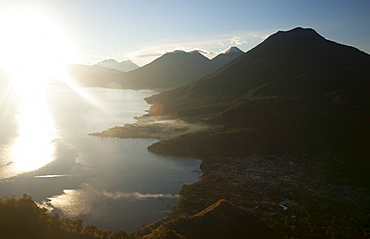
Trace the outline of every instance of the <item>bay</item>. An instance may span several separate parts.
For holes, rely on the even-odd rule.
[[[147,151],[147,147],[157,139],[133,139],[101,138],[88,135],[93,132],[98,132],[114,126],[134,122],[133,117],[142,115],[150,106],[142,99],[156,93],[152,91],[141,91],[99,88],[71,88],[66,86],[51,84],[40,84],[35,86],[19,87],[2,87],[0,102],[2,110],[0,117],[0,197],[20,197],[24,194],[30,195],[37,203],[48,208],[50,212],[74,219],[82,218],[85,225],[90,224],[95,225],[102,229],[132,231],[144,224],[149,224],[167,215],[178,200],[178,193],[182,185],[196,182],[200,178],[199,168],[201,161],[197,159],[156,155]]]

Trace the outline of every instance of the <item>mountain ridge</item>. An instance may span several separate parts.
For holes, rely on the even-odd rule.
[[[174,89],[175,95],[182,95],[181,92],[184,92],[189,98],[194,97],[197,105],[203,104],[207,104],[217,97],[206,99],[208,94],[204,89],[200,95],[204,100],[200,101],[194,92],[199,91],[202,85],[207,83],[211,78],[213,85],[209,84],[208,91],[219,88],[220,92],[230,91],[231,97],[224,96],[219,98],[218,102],[223,102],[226,100],[231,100],[242,96],[246,91],[254,89],[258,86],[268,83],[272,77],[279,78],[280,76],[275,77],[275,74],[253,70],[256,65],[276,71],[273,66],[274,64],[286,67],[292,64],[306,59],[299,58],[300,54],[299,49],[292,52],[286,49],[293,45],[287,44],[283,36],[287,33],[295,33],[304,31],[307,32],[317,40],[323,41],[327,44],[326,40],[311,29],[307,30],[301,28],[297,28],[286,32],[280,31],[272,35],[256,47],[252,49],[232,63],[227,67],[197,81],[187,85],[182,88]],[[340,61],[349,62],[353,65],[360,63],[360,65],[365,66],[369,65],[369,59],[367,54],[355,48],[332,42],[328,43],[335,44],[335,48],[338,46],[342,46],[348,49],[356,51],[357,54],[366,59],[356,60],[346,57],[341,57]],[[304,74],[306,69],[302,69],[303,65],[295,64],[299,67],[288,69],[290,74]],[[158,101],[160,97],[167,98],[164,96],[172,94],[170,92],[166,92],[160,95],[147,98],[149,102],[152,100]],[[269,62],[261,64],[265,60],[267,47],[269,52],[272,56]],[[288,58],[287,53],[294,57],[287,62],[283,62],[281,58]],[[314,62],[315,60],[310,60],[314,67],[319,68],[321,63]],[[232,78],[226,76],[234,72],[242,72],[241,75],[234,74]],[[247,77],[250,79],[256,76],[260,77],[256,80],[250,80],[244,78]],[[329,61],[330,71],[337,66],[331,66]],[[276,46],[276,42],[284,47]],[[299,37],[298,41],[302,41],[302,37]],[[219,87],[221,83],[226,84]],[[227,77],[230,80],[223,80]],[[169,112],[171,112],[171,108],[168,108]],[[273,52],[269,51],[273,48]],[[333,56],[331,59],[338,56]],[[247,66],[247,69],[242,68]],[[245,61],[244,64],[240,62]],[[299,42],[297,44],[303,44]],[[332,48],[330,51],[333,52]],[[344,65],[344,63],[339,64]]]
[[[267,226],[260,220],[251,215],[236,205],[224,199],[221,199],[195,215],[188,217],[181,217],[163,224],[150,234],[142,237],[146,239],[156,238],[171,239],[176,238],[207,239],[220,238],[218,239],[227,238],[272,238],[267,232]]]
[[[128,73],[122,81],[122,85],[130,85],[136,88],[148,88],[160,91],[171,89],[187,84],[211,73],[230,61],[239,56],[237,55],[232,55],[221,61],[216,63],[206,57],[197,50],[189,52],[181,50],[177,50],[166,53],[145,66]]]
[[[211,60],[215,65],[216,63],[217,68],[219,68],[227,64],[228,63],[244,54],[245,53],[238,48],[234,46],[227,49],[216,56],[212,59]]]
[[[287,145],[294,146],[290,149],[296,152],[316,148],[325,148],[326,144],[334,147],[348,143],[345,137],[356,139],[355,132],[361,135],[358,140],[369,141],[364,132],[368,130],[365,119],[369,116],[366,110],[369,106],[370,85],[370,56],[354,47],[350,47],[327,40],[311,29],[297,28],[286,32],[280,31],[272,35],[260,44],[226,66],[209,75],[182,87],[146,98],[148,102],[158,102],[162,104],[164,114],[174,115],[181,118],[191,120],[198,120],[218,125],[224,125],[225,129],[233,127],[257,129],[260,145],[255,146],[267,151],[267,145],[275,145],[274,150],[287,150]],[[252,132],[240,137],[252,137]],[[155,150],[159,144],[149,149]],[[321,129],[323,134],[319,137]]]
[[[110,68],[125,72],[128,72],[139,68],[139,66],[134,63],[130,60],[123,61],[119,62],[117,60],[113,59],[106,59],[104,60],[99,62],[95,64],[95,65],[103,67]]]
[[[77,84],[83,86],[98,86],[103,87],[107,86],[116,88],[131,89],[149,89],[161,92],[167,90],[176,88],[185,85],[209,74],[238,57],[240,53],[236,53],[236,47],[233,54],[219,54],[217,59],[213,61],[206,57],[198,50],[189,51],[177,50],[166,53],[140,68],[130,61],[124,61],[120,63],[113,59],[106,59],[92,66],[78,65],[68,66],[67,71]]]

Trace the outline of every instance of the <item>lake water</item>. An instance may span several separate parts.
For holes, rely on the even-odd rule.
[[[178,201],[178,193],[182,185],[196,182],[200,178],[199,169],[201,161],[196,159],[155,155],[147,151],[146,147],[155,142],[155,139],[133,139],[101,138],[87,135],[93,132],[98,132],[117,125],[133,122],[133,117],[142,115],[150,106],[142,99],[155,93],[151,91],[140,91],[99,88],[71,88],[67,86],[48,84],[15,88],[5,84],[1,87],[0,104],[1,108],[0,119],[0,197],[14,196],[18,198],[25,194],[30,195],[36,202],[49,208],[53,212],[73,219],[82,218],[85,224],[97,225],[100,229],[132,231],[144,224],[149,224],[165,216]]]

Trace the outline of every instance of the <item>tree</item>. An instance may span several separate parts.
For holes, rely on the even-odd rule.
[[[111,239],[127,239],[128,237],[128,236],[126,232],[122,230],[119,230],[115,232],[108,238]]]

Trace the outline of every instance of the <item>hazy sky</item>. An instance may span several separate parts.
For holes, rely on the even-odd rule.
[[[269,35],[279,30],[288,30],[297,26],[313,28],[324,37],[345,44],[354,46],[370,54],[370,0],[354,0],[350,1],[334,0],[277,0],[273,1],[263,0],[258,1],[238,0],[131,0],[31,0],[16,1],[0,0],[0,15],[4,16],[4,12],[11,12],[13,16],[18,11],[27,11],[31,10],[42,16],[43,22],[50,22],[63,33],[63,40],[57,44],[67,44],[60,49],[70,49],[69,56],[65,59],[71,63],[94,63],[105,58],[114,58],[119,61],[130,59],[140,65],[146,64],[167,51],[178,49],[200,49],[214,54],[234,45],[245,51],[255,46]],[[6,24],[11,21],[3,17],[1,21]],[[41,31],[47,32],[48,27],[41,27]],[[17,52],[17,57],[22,57],[21,52]],[[19,20],[27,22],[28,18]]]

